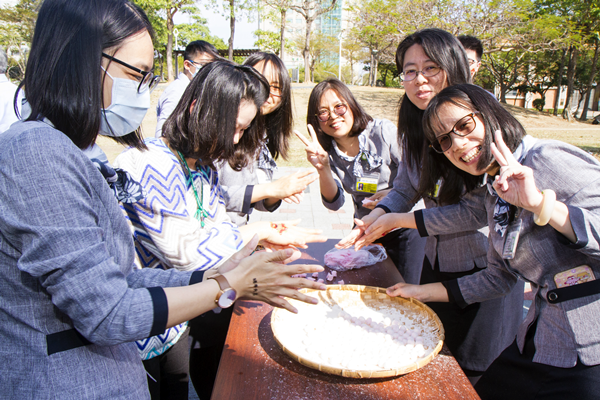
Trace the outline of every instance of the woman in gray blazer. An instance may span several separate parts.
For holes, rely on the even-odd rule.
[[[314,282],[289,277],[295,273],[322,270],[320,266],[282,266],[274,263],[290,257],[291,251],[249,256],[256,245],[255,239],[214,274],[134,268],[135,251],[130,231],[112,190],[122,193],[136,186],[122,174],[105,179],[106,168],[99,169],[82,150],[93,144],[99,134],[126,135],[137,130],[150,104],[150,92],[157,82],[152,72],[153,62],[152,27],[143,11],[128,0],[46,0],[40,7],[24,81],[31,112],[25,121],[16,123],[0,137],[0,355],[0,398],[123,399],[148,399],[149,395],[145,372],[134,341],[161,333],[166,329],[213,309],[217,305],[230,305],[235,298],[248,297],[288,308],[292,307],[280,296],[309,300],[294,289],[301,286],[316,287]],[[126,140],[140,146],[140,136],[134,134]]]
[[[457,203],[462,195],[473,187],[467,185],[461,176],[432,158],[422,127],[422,116],[429,102],[446,86],[470,82],[471,78],[466,54],[460,43],[451,33],[438,29],[427,29],[410,34],[399,44],[396,54],[396,62],[406,93],[401,100],[398,125],[399,138],[403,153],[402,164],[393,183],[393,189],[371,213],[357,222],[361,229],[354,233],[366,235],[357,238],[347,237],[346,244],[356,242],[357,248],[374,241],[400,225],[382,229],[396,214],[409,212],[417,201],[423,197],[426,209],[433,209],[445,205]],[[452,304],[433,302],[427,303],[439,316],[445,328],[447,345],[470,380],[474,383],[502,351],[513,341],[522,318],[523,292],[523,283],[519,283],[507,297],[477,302],[464,309]],[[445,232],[437,232],[427,237],[420,283],[438,282],[471,274],[486,268],[486,256],[488,244],[486,219],[471,218],[467,228],[463,227],[460,232],[452,228]],[[439,167],[443,174],[433,181],[434,190],[422,190],[425,180],[431,177],[423,175],[423,170]]]
[[[475,386],[482,399],[563,399],[567,398],[596,399],[600,390],[600,330],[597,325],[600,311],[600,241],[598,233],[600,226],[600,162],[587,152],[562,142],[551,140],[538,140],[526,135],[522,126],[498,102],[490,102],[487,91],[473,85],[458,85],[445,89],[430,103],[424,115],[425,131],[433,149],[450,162],[453,168],[467,174],[473,182],[483,183],[485,189],[481,196],[464,196],[459,205],[451,206],[476,217],[486,216],[490,229],[490,244],[487,269],[475,274],[444,282],[418,286],[398,284],[388,289],[388,295],[414,297],[423,301],[452,301],[461,306],[503,296],[511,290],[519,278],[530,283],[535,297],[528,314],[519,329],[516,341],[501,354]],[[424,226],[420,229],[427,229],[428,221],[437,221],[446,209],[442,208],[431,215],[429,210],[423,211]]]

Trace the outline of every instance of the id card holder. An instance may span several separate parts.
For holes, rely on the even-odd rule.
[[[379,179],[379,174],[371,173],[361,177],[357,177],[355,187],[356,191],[364,193],[368,193],[373,194],[377,192],[378,183]]]
[[[588,265],[582,265],[559,273],[554,276],[554,280],[557,288],[559,288],[576,285],[587,282],[594,281],[595,279],[594,274],[592,270]]]
[[[514,258],[516,251],[520,234],[522,227],[522,221],[519,219],[517,219],[508,225],[506,232],[506,236],[505,240],[502,254],[502,258],[509,260]]]

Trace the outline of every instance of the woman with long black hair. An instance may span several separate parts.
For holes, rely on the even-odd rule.
[[[404,84],[405,94],[402,99],[399,112],[398,128],[405,166],[393,182],[393,189],[367,217],[356,221],[359,227],[343,244],[360,247],[381,237],[389,230],[404,226],[395,224],[395,213],[408,212],[419,199],[423,198],[427,209],[458,202],[465,192],[474,189],[470,181],[465,181],[460,173],[439,163],[438,159],[432,157],[433,151],[425,137],[422,122],[423,113],[430,101],[447,86],[471,81],[466,53],[458,40],[448,32],[438,29],[426,29],[407,36],[399,45],[396,54],[396,63]],[[513,340],[522,317],[523,283],[516,285],[507,297],[475,303],[464,309],[454,304],[432,302],[428,304],[439,316],[444,325],[446,333],[445,341],[460,365],[472,382],[476,381],[492,362]],[[427,237],[421,277],[421,283],[438,282],[471,274],[487,267],[486,257],[488,245],[487,232],[476,230],[488,224],[483,218],[461,223],[462,232],[457,232],[450,227],[440,227],[440,231]],[[432,174],[423,175],[422,170],[435,170],[441,172],[433,182]],[[424,186],[435,188],[424,192]]]

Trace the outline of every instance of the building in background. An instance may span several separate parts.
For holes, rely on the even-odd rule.
[[[335,41],[337,51],[330,51],[326,56],[321,58],[321,61],[335,68],[335,75],[338,76],[338,71],[340,64],[341,53],[339,44],[341,39],[343,42],[343,32],[347,24],[347,15],[348,11],[344,10],[344,0],[338,0],[334,9],[327,13],[320,15],[313,24],[311,32],[325,34]],[[302,15],[292,10],[288,10],[286,17],[286,26],[284,36],[287,43],[292,42],[299,38],[305,38],[306,22]],[[287,68],[291,70],[304,67],[304,62],[302,52],[302,48],[296,48],[293,50],[285,50],[283,60]],[[280,29],[279,23],[271,21],[268,17],[268,14],[273,11],[267,7],[260,11],[258,27],[259,30],[274,32],[279,33]],[[301,5],[304,0],[294,0],[294,5]],[[341,58],[341,65],[345,64],[344,58]]]

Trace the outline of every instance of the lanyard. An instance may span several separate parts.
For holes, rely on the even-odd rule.
[[[199,197],[196,189],[191,171],[181,152],[177,152],[184,167],[187,172],[187,183],[192,187],[197,205],[197,210],[194,217],[201,222],[201,227],[204,228],[205,224],[204,219],[208,216],[207,212],[203,208],[203,187],[202,178],[200,183],[201,187],[201,194]]]

